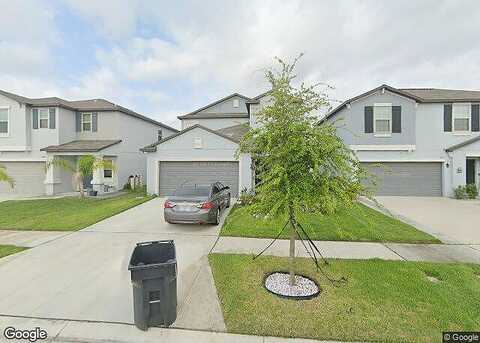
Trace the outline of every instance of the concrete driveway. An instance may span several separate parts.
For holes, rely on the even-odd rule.
[[[224,331],[225,327],[211,273],[206,257],[216,240],[220,226],[204,225],[174,225],[165,223],[163,219],[163,199],[155,199],[80,231],[74,232],[44,243],[24,252],[0,259],[0,315],[25,316],[42,318],[80,320],[125,323],[133,323],[132,292],[129,272],[127,268],[132,251],[137,242],[167,239],[173,239],[176,245],[178,269],[178,308],[177,327]]]
[[[462,244],[480,244],[480,200],[459,200],[443,197],[384,197],[377,197],[377,200],[393,213],[410,222],[418,228],[435,236],[445,243]]]

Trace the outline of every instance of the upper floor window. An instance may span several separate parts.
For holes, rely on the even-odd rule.
[[[45,129],[49,128],[49,109],[47,108],[39,108],[38,111],[39,128],[44,129]]]
[[[0,136],[7,136],[9,132],[9,108],[7,107],[1,107],[0,110]]]
[[[374,120],[374,133],[379,136],[390,136],[392,132],[392,104],[375,104],[373,108]]]
[[[92,114],[90,113],[82,113],[82,119],[81,123],[82,131],[87,132],[91,132],[92,130]]]
[[[162,130],[160,130],[162,129],[158,130],[157,135],[157,140],[160,141],[161,141],[163,137]]]
[[[239,106],[239,100],[237,99],[233,99],[233,106],[234,108],[238,108]]]
[[[470,122],[471,118],[471,104],[453,104],[453,116],[452,114],[453,122],[453,132],[469,132],[471,124]]]

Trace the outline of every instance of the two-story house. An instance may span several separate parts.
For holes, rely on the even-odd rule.
[[[56,157],[66,160],[75,165],[80,155],[92,154],[100,158],[112,160],[115,166],[114,170],[99,170],[95,172],[92,179],[87,179],[84,186],[101,192],[121,189],[128,180],[131,175],[138,175],[144,178],[146,173],[146,157],[139,149],[153,141],[157,141],[177,132],[175,129],[128,109],[103,99],[69,101],[55,97],[32,99],[0,90],[0,164],[6,168],[7,172],[15,181],[14,189],[4,183],[0,183],[0,194],[33,195],[49,195],[74,191],[71,172],[58,167],[46,168],[46,162]]]
[[[419,89],[415,88],[399,89],[386,85],[381,86],[347,100],[327,114],[326,120],[332,122],[338,127],[337,132],[356,154],[363,165],[378,177],[377,195],[430,196],[452,196],[454,188],[469,183],[479,185],[480,161],[480,146],[479,117],[480,91],[455,90],[426,88]]]
[[[242,154],[237,158],[236,154],[239,140],[248,130],[250,122],[250,105],[257,101],[237,93],[235,93],[187,114],[180,116],[182,131],[141,149],[148,154],[147,163],[147,192],[161,196],[170,195],[180,185],[186,182],[205,184],[220,181],[227,185],[231,188],[233,196],[237,196],[242,189],[252,189],[252,180],[251,159],[248,154]]]
[[[479,120],[480,91],[433,89],[397,89],[387,85],[383,85],[347,100],[327,114],[321,122],[329,121],[338,127],[337,133],[356,154],[363,166],[377,176],[376,195],[428,196],[452,196],[455,187],[469,183],[480,184],[480,143]],[[232,194],[237,195],[242,189],[251,189],[253,185],[253,174],[251,158],[246,154],[236,156],[239,140],[249,127],[256,125],[256,113],[269,102],[268,92],[252,98],[235,93],[190,113],[178,117],[182,123],[182,131],[142,149],[148,154],[147,167],[147,187],[149,192],[161,195],[169,195],[176,187],[184,182],[206,183],[216,181],[223,181],[233,189]]]

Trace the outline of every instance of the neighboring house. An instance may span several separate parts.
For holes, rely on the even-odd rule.
[[[338,133],[357,155],[364,166],[379,176],[377,195],[433,196],[452,196],[454,188],[469,183],[479,185],[480,161],[480,148],[479,115],[480,91],[475,91],[422,88],[398,89],[387,85],[383,85],[346,101],[326,115],[326,121],[335,122]]]
[[[236,155],[239,140],[248,130],[251,119],[251,106],[258,101],[236,93],[219,100],[188,114],[178,117],[181,121],[183,130],[158,142],[145,147],[141,150],[148,154],[147,161],[147,192],[162,196],[170,195],[176,187],[184,183],[192,183],[203,184],[219,181],[231,187],[233,197],[237,196],[244,189],[250,190],[252,186],[251,156],[247,154]]]
[[[67,159],[74,165],[80,155],[91,154],[101,158],[114,160],[115,170],[98,170],[92,178],[85,181],[85,186],[101,191],[121,189],[128,180],[129,176],[137,174],[145,178],[146,171],[146,156],[139,151],[141,147],[174,134],[177,130],[123,107],[102,99],[75,101],[69,101],[54,97],[48,98],[31,99],[0,90],[0,163],[6,167],[8,174],[16,181],[13,189],[4,183],[0,184],[0,193],[13,193],[21,195],[49,195],[74,191],[71,173],[54,166],[46,170],[46,161],[56,157]]]

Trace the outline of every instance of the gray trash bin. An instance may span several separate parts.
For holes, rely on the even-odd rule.
[[[146,330],[151,326],[161,326],[166,327],[172,324],[176,319],[177,295],[176,284],[177,270],[175,245],[173,240],[165,240],[163,241],[157,241],[137,243],[131,257],[128,269],[130,270],[133,290],[134,314],[134,323],[139,329]]]

